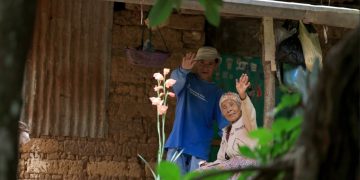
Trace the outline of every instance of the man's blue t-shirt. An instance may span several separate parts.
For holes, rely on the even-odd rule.
[[[217,122],[220,129],[228,125],[228,121],[222,116],[218,103],[223,92],[213,83],[205,81],[198,78],[196,74],[184,69],[178,68],[171,73],[171,78],[177,80],[173,88],[173,89],[177,97],[177,102],[176,106],[175,119],[172,131],[165,145],[165,148],[175,148],[180,150],[184,149],[183,153],[191,155],[202,159],[207,160],[210,152],[210,147],[213,136],[213,123]]]

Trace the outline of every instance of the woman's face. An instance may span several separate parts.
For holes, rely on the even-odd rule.
[[[241,111],[240,107],[234,100],[228,99],[221,104],[221,110],[224,116],[229,122],[233,123],[238,120],[241,116]]]

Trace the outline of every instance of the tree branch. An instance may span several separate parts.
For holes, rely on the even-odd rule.
[[[294,167],[293,161],[278,161],[271,164],[272,165],[262,166],[245,167],[235,168],[237,169],[224,170],[213,172],[206,173],[206,171],[203,175],[193,178],[193,180],[198,180],[227,173],[235,174],[235,173],[247,171],[258,171],[259,173],[259,175],[254,179],[259,179],[263,178],[263,173],[266,174],[271,174],[271,177],[274,174],[278,174],[278,172],[283,171],[292,171]]]

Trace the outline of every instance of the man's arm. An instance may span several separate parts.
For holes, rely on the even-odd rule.
[[[178,95],[184,87],[186,82],[186,78],[187,76],[190,72],[190,70],[186,70],[180,67],[171,72],[171,78],[177,81],[176,82],[172,87],[176,95]]]

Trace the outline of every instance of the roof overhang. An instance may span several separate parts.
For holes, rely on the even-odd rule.
[[[358,9],[354,9],[339,7],[328,6],[318,5],[312,5],[308,4],[287,2],[267,0],[223,0],[223,5],[220,11],[223,14],[228,14],[241,16],[262,17],[271,17],[277,19],[283,19],[302,20],[316,24],[348,28],[355,28],[359,25],[360,19],[360,12]],[[181,7],[181,9],[200,11],[204,11],[204,8],[200,5],[198,1],[194,0],[183,0]],[[155,1],[153,0],[111,0],[117,2],[122,2],[132,4],[136,4],[153,5]]]

